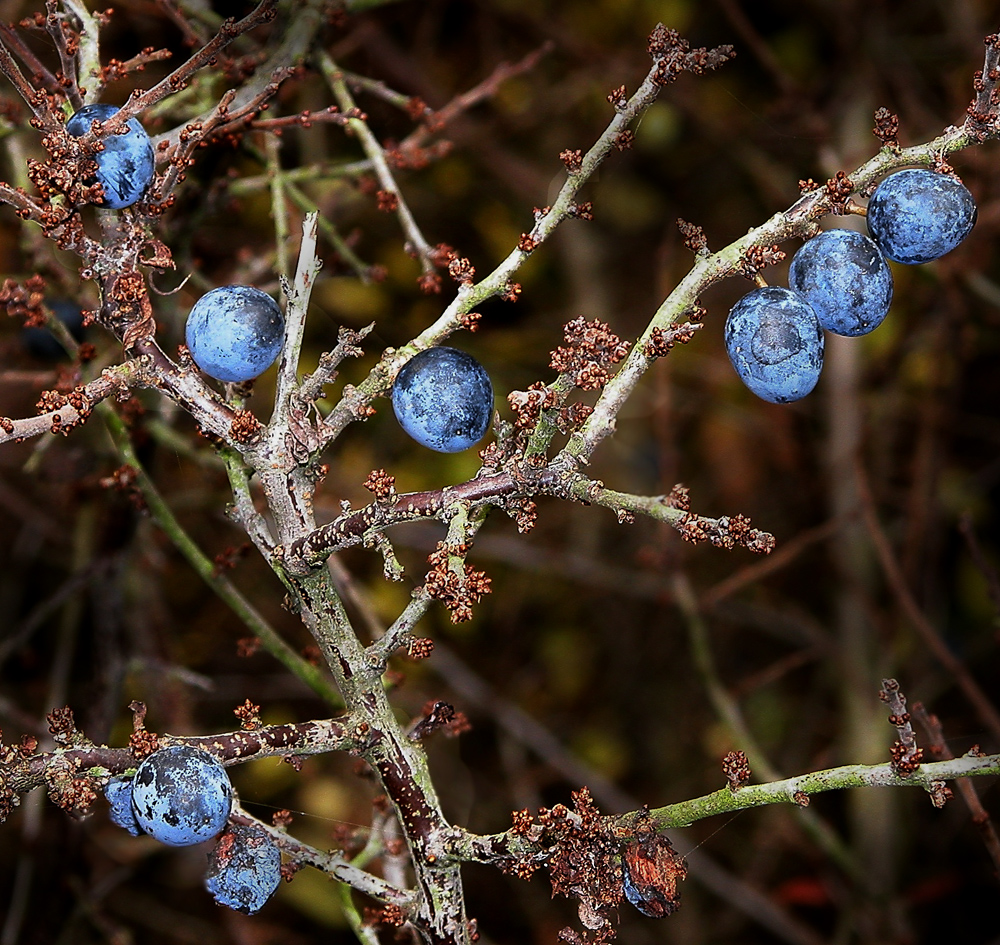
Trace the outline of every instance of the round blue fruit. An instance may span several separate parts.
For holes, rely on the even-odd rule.
[[[223,834],[209,857],[209,867],[205,881],[205,886],[219,904],[248,915],[259,911],[275,891],[280,882],[281,857],[277,845],[265,830],[256,825],[233,824]]]
[[[729,314],[725,328],[725,343],[731,361],[737,373],[749,389],[764,400],[774,403],[786,403],[798,400],[810,393],[817,383],[823,362],[824,336],[815,312],[800,296],[786,288],[768,286],[754,290],[739,300]]]
[[[102,137],[103,150],[93,155],[97,166],[96,180],[102,185],[105,195],[103,206],[113,209],[128,207],[140,199],[152,179],[154,171],[154,152],[148,135],[136,118],[127,121],[125,134],[109,134]],[[82,107],[67,121],[66,132],[80,138],[90,131],[92,122],[96,120],[103,122],[118,112],[119,108],[106,104],[93,104]]]
[[[173,846],[192,845],[217,836],[225,826],[232,807],[233,795],[231,783],[224,767],[209,753],[193,747],[177,745],[165,748],[151,754],[139,765],[132,783],[132,805],[136,820],[142,830],[162,843]]]
[[[109,803],[109,818],[113,823],[129,832],[132,836],[139,836],[142,832],[132,806],[132,779],[123,777],[112,777],[105,786],[104,790],[105,796]]]
[[[840,335],[857,336],[866,334],[879,326],[888,313],[893,293],[893,282],[890,268],[877,244],[866,235],[848,229],[835,229],[823,232],[806,242],[794,255],[789,269],[789,287],[801,296],[813,310],[823,328]]]
[[[229,285],[210,290],[195,303],[188,316],[186,326],[186,343],[195,362],[206,375],[227,382],[243,382],[255,378],[265,371],[276,359],[283,343],[284,319],[277,303],[269,295],[254,287],[242,285]]]
[[[870,199],[867,212],[867,221],[870,233],[887,258],[905,264],[921,264],[941,257],[959,245],[971,231],[976,221],[977,209],[973,196],[963,184],[950,176],[922,169],[909,169],[892,174],[880,183]]]
[[[448,347],[434,347],[418,353],[400,371],[393,385],[391,395],[394,412],[403,430],[419,443],[435,451],[449,453],[465,450],[477,443],[486,433],[492,416],[494,396],[491,382],[485,369],[474,357],[462,351]]]

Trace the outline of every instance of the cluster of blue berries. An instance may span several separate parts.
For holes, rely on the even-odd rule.
[[[391,399],[395,415],[405,432],[420,444],[438,452],[450,453],[462,451],[474,445],[485,435],[492,414],[494,399],[492,384],[484,367],[473,357],[465,352],[449,347],[433,347],[418,353],[399,371],[392,388]]]
[[[280,881],[280,853],[275,843],[265,831],[255,825],[227,824],[233,805],[233,790],[225,768],[208,752],[188,746],[170,746],[150,754],[139,766],[133,778],[117,777],[110,779],[105,787],[105,794],[110,806],[110,820],[136,837],[145,834],[169,846],[188,846],[219,837],[210,859],[205,885],[218,903],[247,914],[257,912],[275,891]]]
[[[458,452],[473,446],[486,434],[493,408],[493,388],[485,369],[473,357],[452,347],[437,347],[420,352],[399,372],[391,393],[394,411],[403,429],[419,443],[439,452]],[[193,305],[186,322],[185,341],[195,363],[207,376],[229,383],[245,382],[260,376],[276,359],[283,343],[284,321],[280,308],[270,296],[253,286],[229,285],[210,290]],[[104,206],[119,210],[140,200],[154,173],[154,156],[149,137],[135,118],[126,123],[126,133],[103,136],[102,149],[95,154],[96,180],[104,187]],[[67,121],[66,132],[79,138],[89,132],[94,121],[104,122],[119,110],[113,105],[95,104],[82,107]]]
[[[731,362],[744,383],[762,399],[775,403],[788,403],[804,397],[816,386],[823,363],[824,330],[854,338],[877,329],[888,313],[893,293],[893,280],[887,260],[914,265],[937,259],[954,249],[970,232],[976,220],[976,205],[968,188],[952,177],[920,168],[893,173],[879,184],[868,203],[867,220],[870,236],[844,229],[827,230],[805,243],[793,257],[789,271],[789,289],[768,286],[756,289],[739,300],[729,314],[725,328],[725,342]]]
[[[186,341],[195,362],[208,376],[227,382],[249,381],[264,372],[276,359],[283,341],[284,319],[276,301],[260,290],[249,286],[231,285],[211,290],[196,303],[189,314],[186,327]],[[141,198],[153,177],[154,155],[149,136],[135,118],[125,124],[125,133],[104,135],[101,140],[102,149],[95,154],[96,178],[104,190],[103,207],[121,209],[132,205]],[[80,138],[90,131],[94,121],[104,122],[118,112],[118,108],[107,103],[83,106],[66,122],[67,133]]]

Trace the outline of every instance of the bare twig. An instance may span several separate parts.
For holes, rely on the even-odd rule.
[[[359,868],[341,853],[322,851],[291,836],[285,831],[254,817],[237,805],[230,817],[235,823],[254,824],[269,834],[284,854],[299,864],[311,866],[351,888],[355,889],[377,901],[394,905],[407,912],[413,910],[416,904],[415,894],[401,889]]]
[[[979,831],[985,846],[994,864],[997,878],[1000,879],[1000,839],[988,812],[982,804],[975,785],[971,779],[955,780],[955,786],[969,810],[973,823]],[[949,760],[954,758],[953,753],[949,750],[940,721],[937,716],[929,712],[921,702],[915,702],[911,708],[912,713],[924,729],[930,743],[929,751],[935,756]]]
[[[51,406],[35,417],[14,420],[0,417],[0,443],[12,441],[18,442],[47,432],[66,434],[87,419],[96,405],[108,398],[143,384],[145,367],[139,360],[131,360],[106,370],[96,379],[74,390],[68,395],[52,394],[48,402],[53,402]]]
[[[341,111],[349,118],[348,127],[358,138],[366,155],[377,175],[383,192],[388,195],[383,201],[387,209],[392,209],[396,213],[408,242],[419,259],[425,273],[433,272],[432,249],[420,229],[401,192],[386,158],[384,150],[357,106],[348,88],[342,73],[330,55],[325,51],[318,54],[318,63],[337,100]]]
[[[241,20],[227,19],[212,39],[169,75],[145,92],[133,92],[117,114],[107,120],[108,132],[112,133],[131,118],[172,94],[184,88],[196,72],[211,65],[215,56],[240,36],[273,18],[277,0],[260,0],[257,6]]]
[[[53,130],[58,127],[45,105],[45,96],[34,89],[26,79],[13,59],[4,42],[0,39],[0,69],[7,77],[36,117],[32,120],[38,127],[47,130]]]
[[[864,520],[888,583],[899,605],[934,657],[953,678],[976,712],[983,724],[988,727],[996,741],[1000,743],[1000,713],[961,660],[955,656],[936,630],[920,609],[906,583],[900,566],[877,517],[874,500],[864,469],[859,460],[855,465],[856,480]]]

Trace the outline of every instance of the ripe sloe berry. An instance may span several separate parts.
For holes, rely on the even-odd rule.
[[[248,915],[259,911],[275,891],[280,882],[281,857],[278,847],[266,831],[256,825],[231,824],[222,835],[209,857],[209,867],[205,882],[206,887],[218,903]]]
[[[113,823],[129,832],[132,836],[139,836],[142,832],[135,815],[132,805],[132,779],[123,777],[112,777],[105,786],[104,790],[105,796],[109,803],[109,818]]]
[[[186,326],[186,343],[196,364],[207,375],[226,382],[243,382],[255,378],[265,371],[276,359],[283,343],[284,319],[277,303],[269,295],[254,287],[242,285],[229,285],[210,290],[195,303],[188,316]]]
[[[417,354],[401,369],[392,387],[391,398],[395,414],[404,431],[419,443],[435,451],[448,453],[462,451],[474,445],[485,435],[492,415],[494,396],[491,382],[485,369],[474,357],[462,351],[448,347],[433,347]]]
[[[223,830],[232,808],[233,790],[225,768],[210,754],[194,747],[175,745],[154,752],[140,764],[133,779],[132,802],[136,820],[143,831],[162,843],[173,846],[187,846],[215,837]]]
[[[970,232],[976,220],[977,210],[973,196],[963,184],[950,176],[922,169],[908,169],[889,175],[878,185],[869,202],[867,216],[869,231],[887,258],[900,263],[919,264],[939,258],[958,246]]]
[[[107,134],[100,139],[104,149],[93,156],[97,166],[96,180],[102,185],[105,196],[103,205],[114,210],[127,207],[138,201],[146,189],[154,173],[154,154],[149,137],[138,120],[133,118],[126,123],[126,134]],[[118,112],[119,108],[106,104],[92,104],[80,108],[66,123],[66,132],[76,137],[82,137],[89,131],[94,120],[103,122]]]
[[[890,269],[877,244],[867,236],[852,230],[836,229],[823,232],[806,242],[794,255],[789,270],[789,287],[803,297],[813,310],[824,329],[846,336],[861,336],[873,330],[886,318],[892,298],[893,282]]]
[[[803,299],[791,290],[780,287],[769,286],[755,289],[738,301],[729,314],[725,328],[725,342],[730,359],[737,373],[751,391],[763,399],[775,403],[788,403],[804,397],[815,387],[823,364],[824,337],[815,313]]]

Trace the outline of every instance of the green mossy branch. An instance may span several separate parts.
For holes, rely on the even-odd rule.
[[[602,440],[614,431],[616,416],[652,362],[643,354],[656,329],[664,330],[678,325],[698,307],[698,299],[711,286],[739,274],[748,252],[755,248],[768,248],[794,238],[806,239],[815,233],[818,219],[836,212],[838,198],[822,187],[804,195],[788,208],[717,252],[698,255],[692,268],[663,301],[617,373],[606,385],[595,405],[593,412],[579,430],[571,436],[562,455],[573,462],[587,463]],[[1000,137],[1000,129],[978,130],[964,126],[948,128],[941,136],[922,144],[896,150],[885,146],[872,158],[847,175],[853,195],[867,193],[887,172],[906,167],[934,167],[953,152]]]
[[[799,807],[808,806],[810,796],[830,791],[874,787],[921,787],[934,799],[942,797],[942,788],[947,781],[968,777],[1000,775],[1000,755],[966,755],[958,758],[921,764],[909,775],[898,774],[891,764],[869,765],[846,765],[761,784],[748,784],[734,790],[727,787],[705,796],[654,809],[645,809],[607,818],[610,828],[623,844],[647,830],[651,824],[661,831],[682,828],[716,815],[775,804],[790,804]],[[544,846],[515,830],[493,835],[477,835],[453,826],[441,842],[441,855],[457,862],[495,863],[513,857],[527,857],[544,852]]]
[[[1000,774],[1000,754],[988,755],[966,755],[959,758],[921,764],[912,774],[905,776],[898,774],[891,764],[869,765],[849,765],[818,771],[764,784],[749,784],[734,790],[726,788],[705,796],[651,810],[650,815],[657,827],[664,829],[687,826],[697,821],[723,813],[782,803],[803,806],[803,799],[823,792],[868,787],[920,787],[932,792],[938,784],[957,778]]]

